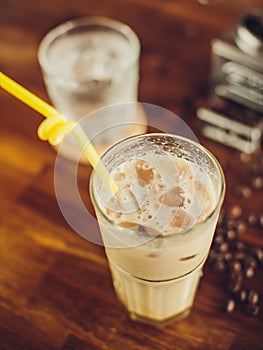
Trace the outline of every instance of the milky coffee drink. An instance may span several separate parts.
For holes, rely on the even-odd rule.
[[[96,175],[93,175],[91,193],[103,238],[117,296],[127,309],[132,317],[159,323],[188,314],[193,302],[203,265],[207,257],[212,240],[223,196],[224,188],[223,174],[218,163],[212,155],[200,145],[191,141],[177,136],[161,134],[150,134],[131,138],[116,145],[103,158],[106,165],[119,189],[116,195],[108,191]]]

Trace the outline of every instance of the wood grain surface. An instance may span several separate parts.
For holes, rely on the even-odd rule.
[[[38,140],[36,130],[43,117],[0,89],[0,299],[0,350],[8,350],[83,350],[116,350],[217,349],[228,350],[263,349],[263,274],[261,269],[251,283],[260,292],[261,314],[256,317],[248,316],[238,309],[228,315],[223,308],[228,298],[226,275],[215,271],[207,261],[192,312],[186,319],[159,328],[132,321],[117,300],[112,286],[110,274],[103,248],[79,236],[67,223],[59,209],[54,190],[54,169],[56,154],[49,144]],[[263,5],[261,1],[227,1],[205,6],[194,0],[44,0],[0,0],[0,69],[8,75],[47,101],[47,96],[37,59],[37,48],[44,34],[54,26],[70,18],[86,15],[107,16],[129,24],[138,34],[141,44],[139,99],[144,102],[156,104],[168,109],[182,117],[192,128],[202,143],[215,154],[222,164],[226,174],[227,192],[224,206],[227,210],[234,205],[241,206],[244,218],[252,212],[260,215],[263,211],[262,190],[254,191],[249,198],[241,198],[235,194],[234,187],[239,184],[248,183],[250,178],[250,165],[242,160],[239,152],[202,137],[199,123],[196,118],[196,107],[206,103],[209,78],[210,48],[211,39],[218,37],[234,25],[239,16],[251,5]],[[88,183],[91,170],[89,166],[80,166],[78,170],[79,188],[88,208],[92,211],[88,193]],[[263,247],[263,233],[261,227],[248,227],[240,239],[255,246]],[[97,234],[97,223],[93,221],[87,229]]]

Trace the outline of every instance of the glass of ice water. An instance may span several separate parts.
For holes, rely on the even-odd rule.
[[[127,102],[136,102],[138,89],[140,44],[138,37],[128,25],[108,18],[100,17],[80,17],[58,25],[45,35],[40,44],[38,52],[38,57],[48,94],[54,106],[70,120],[79,120],[85,116],[90,115],[85,119],[89,124],[87,128],[90,140],[96,137],[96,146],[99,153],[104,152],[107,148],[121,139],[132,135],[127,135],[127,128],[123,128],[123,124],[128,123],[134,124],[134,128],[129,128],[129,134],[135,134],[145,132],[146,124],[142,113],[125,113],[126,120],[123,119],[123,114],[121,110],[121,104]],[[92,113],[103,107],[114,104],[120,104],[119,112],[114,115],[104,116],[99,119],[92,116]],[[73,139],[68,138],[68,148],[63,148],[65,157],[74,158],[79,152]]]

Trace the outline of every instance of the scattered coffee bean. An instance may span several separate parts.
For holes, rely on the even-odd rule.
[[[216,250],[212,248],[209,253],[209,259],[213,261],[215,261],[218,257],[219,254],[218,253]]]
[[[227,262],[233,261],[232,260],[233,258],[233,254],[232,253],[228,251],[229,252],[227,252],[223,255],[223,259]]]
[[[246,253],[245,255],[244,248],[242,251],[238,251],[234,253],[234,259],[238,260],[243,263],[245,259]]]
[[[242,214],[242,210],[241,206],[238,205],[234,205],[229,209],[228,214],[229,218],[234,219],[240,218]]]
[[[260,263],[262,263],[263,261],[263,249],[262,249],[258,247],[256,247],[255,250],[254,256],[257,258]]]
[[[232,219],[228,221],[227,224],[227,228],[230,229],[236,229],[237,224],[235,220]]]
[[[245,222],[246,221],[241,220],[237,223],[236,228],[236,229],[238,233],[242,233],[246,232],[247,228],[247,226]]]
[[[236,241],[234,245],[236,250],[240,252],[244,251],[245,250],[245,246],[244,242],[240,241]]]
[[[252,192],[251,188],[245,185],[239,185],[241,186],[237,186],[234,190],[235,194],[243,198],[250,198],[252,196]]]
[[[216,231],[217,235],[221,235],[224,236],[226,231],[227,230],[223,227],[221,227],[219,226]]]
[[[250,163],[250,169],[252,174],[260,175],[261,174],[262,176],[263,170],[263,161],[262,152],[256,152],[252,157]]]
[[[236,260],[235,260],[231,262],[230,268],[232,272],[237,273],[241,272],[242,270],[242,265],[240,261]]]
[[[254,276],[254,268],[251,266],[247,267],[245,269],[245,276],[248,278],[250,278]]]
[[[237,232],[234,230],[228,230],[227,233],[227,238],[230,240],[234,240],[236,238]]]
[[[258,220],[257,215],[252,213],[250,214],[249,215],[247,219],[249,225],[254,226],[257,224]]]
[[[243,303],[247,300],[247,296],[248,294],[246,290],[244,289],[240,289],[242,290],[237,291],[234,295],[236,301],[242,303]]]
[[[219,272],[223,272],[226,271],[226,266],[227,268],[226,262],[222,259],[217,259],[214,264],[214,267],[215,271]]]
[[[255,317],[259,315],[260,311],[260,310],[259,306],[252,304],[248,304],[246,308],[246,312],[249,316],[253,316]]]
[[[215,244],[220,245],[222,245],[224,242],[224,236],[222,234],[218,234],[218,236],[217,234],[214,240]]]
[[[254,190],[259,190],[263,188],[263,177],[261,176],[255,176],[257,177],[253,177],[251,181],[251,185]]]
[[[243,277],[241,273],[232,272],[231,274],[230,281],[228,285],[228,289],[231,293],[235,293],[241,290],[243,282]]]
[[[225,213],[225,209],[223,208],[222,208],[219,215],[218,222],[218,228],[220,228],[220,226],[224,224],[225,220],[225,215],[226,217]]]
[[[240,160],[244,163],[249,163],[251,161],[252,157],[252,156],[251,154],[243,153],[244,152],[240,153]]]
[[[257,266],[257,260],[252,256],[248,254],[246,254],[244,258],[244,263],[247,267],[251,267],[256,268]]]
[[[229,244],[227,242],[223,242],[218,248],[220,252],[224,253],[228,251],[229,247]]]
[[[254,284],[257,269],[263,267],[263,248],[257,246],[253,246],[240,238],[244,233],[244,240],[248,231],[248,226],[254,226],[263,225],[263,213],[259,215],[253,212],[245,218],[242,210],[238,205],[234,205],[226,211],[225,207],[221,215],[220,220],[217,227],[215,236],[210,254],[210,261],[212,261],[214,270],[218,272],[227,274],[227,287],[230,297],[225,308],[227,312],[233,312],[238,306],[238,310],[243,311],[247,314],[253,316],[257,316],[260,312],[260,306],[257,304],[260,298],[259,292],[252,290],[248,291],[249,285]]]
[[[250,290],[248,294],[248,302],[252,304],[257,304],[259,300],[259,296],[257,292],[253,290]]]
[[[226,311],[229,313],[233,312],[235,308],[236,304],[235,305],[235,300],[233,299],[229,299],[226,306]]]

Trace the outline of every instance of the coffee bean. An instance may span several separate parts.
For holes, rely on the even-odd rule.
[[[222,259],[217,259],[214,264],[214,269],[218,272],[222,272],[226,271],[226,262]]]
[[[218,226],[220,226],[224,224],[225,222],[225,218],[226,214],[224,208],[222,208],[219,215],[218,222]]]
[[[247,300],[247,296],[248,294],[246,290],[244,289],[240,289],[242,290],[237,291],[234,295],[236,301],[242,303],[243,303]]]
[[[261,176],[255,176],[257,177],[253,177],[251,181],[251,185],[253,189],[258,190],[262,189],[263,187],[263,177]]]
[[[226,231],[226,229],[222,227],[218,227],[216,230],[216,234],[219,235],[225,236],[224,235]]]
[[[236,241],[234,245],[234,247],[237,251],[241,252],[245,250],[245,246],[244,242],[240,241]]]
[[[234,240],[236,237],[236,231],[234,230],[228,230],[227,233],[227,238],[230,240]]]
[[[243,198],[250,198],[252,196],[252,192],[251,188],[245,185],[239,185],[241,186],[237,186],[234,190],[235,194]]]
[[[256,175],[262,174],[263,170],[263,161],[262,152],[257,152],[253,154],[250,164],[251,172],[254,174],[258,174]]]
[[[248,163],[250,162],[252,158],[251,154],[244,153],[240,153],[240,160],[244,163]]]
[[[237,225],[236,221],[232,219],[228,221],[227,224],[227,228],[230,229],[235,229]]]
[[[249,225],[254,226],[257,224],[258,220],[257,215],[252,213],[248,216],[247,220],[249,224]]]
[[[241,272],[242,270],[242,265],[240,261],[236,260],[235,260],[231,262],[230,268],[232,272],[237,273]]]
[[[259,315],[260,311],[260,310],[259,306],[252,304],[248,304],[246,308],[246,312],[249,316],[253,316],[255,317]]]
[[[211,249],[209,254],[209,258],[213,261],[216,261],[214,260],[218,259],[219,254],[215,249]]]
[[[228,217],[232,219],[236,219],[241,217],[242,213],[242,209],[241,206],[237,205],[233,205],[233,206],[229,208],[228,213]]]
[[[250,278],[254,276],[254,268],[251,266],[247,267],[245,269],[245,276],[248,278]]]
[[[236,252],[234,254],[234,259],[238,260],[243,263],[245,259],[246,255],[244,251],[244,250]]]
[[[243,233],[247,230],[247,226],[245,222],[245,221],[242,220],[241,222],[241,220],[237,223],[236,228],[237,232],[242,234]]]
[[[252,304],[257,304],[259,300],[259,296],[257,292],[253,290],[250,290],[248,294],[248,302]]]
[[[226,305],[226,311],[230,313],[234,311],[238,303],[244,305],[238,310],[245,312],[249,315],[256,316],[261,312],[257,304],[259,300],[259,293],[253,290],[248,291],[247,288],[253,282],[259,265],[263,267],[263,248],[257,246],[253,246],[241,239],[239,235],[247,232],[248,225],[253,226],[259,225],[263,228],[263,214],[250,213],[247,217],[243,217],[243,211],[239,205],[234,205],[226,210],[222,211],[220,222],[217,226],[216,233],[209,256],[213,263],[213,267],[216,271],[227,274],[228,272],[227,287],[230,294],[230,298]],[[251,183],[251,192],[253,187]],[[244,188],[243,184],[241,187]]]
[[[233,258],[233,254],[232,253],[228,251],[229,252],[227,252],[223,255],[223,259],[227,262],[231,262]]]
[[[218,234],[215,236],[214,243],[218,245],[222,245],[224,242],[224,236],[222,234]]]
[[[231,275],[230,281],[228,285],[228,289],[231,293],[235,293],[241,290],[243,282],[243,277],[241,273],[232,272]]]
[[[233,312],[235,308],[236,304],[235,305],[235,300],[233,299],[229,299],[226,306],[226,311],[229,313]]]
[[[246,267],[250,267],[255,268],[257,267],[257,261],[252,255],[246,254],[245,253],[244,261],[244,265],[245,263]]]
[[[218,250],[219,248],[219,251],[223,253],[227,252],[229,248],[229,244],[227,242],[223,242],[220,246],[219,244]]]
[[[254,256],[257,258],[260,263],[262,263],[263,261],[263,249],[258,247],[256,247],[255,250]]]

